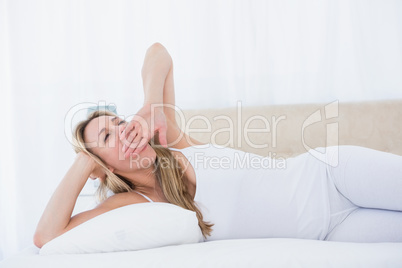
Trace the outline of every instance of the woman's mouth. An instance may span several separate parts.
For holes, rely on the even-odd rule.
[[[146,144],[143,148],[142,150],[141,148],[141,151],[139,153],[143,152],[147,147],[147,146]]]

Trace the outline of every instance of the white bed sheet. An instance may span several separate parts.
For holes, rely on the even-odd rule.
[[[110,267],[117,268],[134,267],[138,268],[143,267],[231,267],[310,267],[362,267],[366,268],[391,267],[402,267],[402,243],[353,243],[283,238],[271,238],[267,239],[242,239],[213,241],[195,244],[178,245],[145,250],[94,254],[77,254],[44,256],[38,255],[39,249],[34,246],[27,248],[19,254],[0,262],[0,268],[18,268],[22,267],[37,268],[67,268]]]

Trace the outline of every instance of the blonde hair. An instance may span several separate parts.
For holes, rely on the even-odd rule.
[[[198,219],[198,223],[204,237],[211,235],[213,224],[209,223],[203,221],[203,216],[188,191],[186,183],[187,179],[182,167],[168,148],[161,146],[157,135],[155,135],[148,144],[156,151],[156,157],[153,171],[160,186],[166,198],[170,203],[195,212]],[[114,113],[106,110],[99,110],[89,114],[87,118],[77,124],[73,132],[73,137],[74,149],[76,153],[83,152],[87,153],[91,158],[103,168],[107,178],[101,182],[96,192],[97,200],[101,202],[107,199],[107,191],[111,190],[114,194],[134,191],[136,187],[126,178],[110,171],[100,157],[93,153],[86,146],[84,139],[84,131],[91,120],[101,116],[118,116]]]

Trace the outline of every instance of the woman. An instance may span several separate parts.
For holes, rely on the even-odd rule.
[[[269,237],[285,237],[341,241],[372,242],[402,241],[402,157],[396,155],[355,146],[326,147],[327,163],[331,162],[339,153],[339,164],[334,167],[316,159],[309,152],[286,160],[284,168],[264,168],[262,162],[269,159],[229,148],[202,143],[188,136],[179,128],[175,119],[175,104],[172,60],[166,49],[157,42],[147,50],[142,70],[145,99],[144,105],[130,122],[126,122],[111,112],[94,112],[84,121],[76,126],[75,135],[77,157],[51,198],[38,224],[33,243],[39,247],[61,234],[98,215],[125,205],[147,202],[168,202],[196,212],[203,235],[209,240],[224,239]],[[88,177],[102,181],[98,192],[101,202],[96,208],[71,217],[76,200]],[[214,158],[219,161],[225,159],[226,166],[216,166],[206,161]],[[251,158],[260,162],[260,166],[243,165]],[[115,194],[107,198],[107,190]]]

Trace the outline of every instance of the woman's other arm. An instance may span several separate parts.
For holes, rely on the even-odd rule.
[[[79,213],[71,217],[77,198],[89,177],[99,178],[104,179],[104,173],[98,165],[86,154],[80,151],[77,155],[72,165],[59,185],[56,189],[48,203],[38,224],[34,237],[34,244],[40,248],[46,243],[77,226],[99,215],[114,209],[127,205],[141,203],[145,202],[141,196],[128,192],[112,195],[103,202],[93,209]]]
[[[94,161],[82,153],[78,153],[72,165],[56,189],[48,203],[39,221],[34,237],[34,242],[39,248],[48,241],[60,235],[68,225],[78,196],[90,175],[94,167]]]

